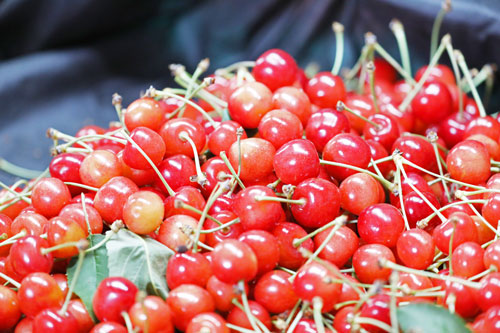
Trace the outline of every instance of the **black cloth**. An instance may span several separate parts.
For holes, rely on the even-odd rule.
[[[211,70],[241,60],[254,59],[265,50],[276,47],[290,52],[303,67],[313,60],[323,69],[330,69],[335,51],[335,39],[330,27],[332,21],[337,20],[346,26],[346,45],[344,66],[351,66],[357,57],[366,31],[374,32],[383,46],[399,60],[397,46],[388,25],[392,18],[399,18],[404,24],[410,46],[414,71],[428,60],[431,25],[441,5],[437,0],[400,1],[396,0],[304,0],[300,1],[272,0],[161,1],[111,0],[2,0],[0,6],[0,156],[21,166],[41,170],[48,166],[50,141],[45,136],[46,128],[53,127],[72,135],[83,125],[93,123],[104,127],[117,117],[110,101],[114,91],[123,95],[125,107],[150,85],[161,87],[172,84],[168,63],[182,63],[192,71],[200,59],[210,57]],[[462,50],[470,67],[480,67],[487,62],[500,63],[500,2],[493,0],[453,0],[453,11],[446,16],[441,32],[451,32],[454,46]],[[0,180],[10,183],[15,179],[0,172]],[[488,111],[495,112],[500,104],[495,98]]]

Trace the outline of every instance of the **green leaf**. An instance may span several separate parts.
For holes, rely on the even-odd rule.
[[[144,238],[125,229],[121,229],[117,234],[112,237],[106,244],[108,255],[108,262],[109,276],[119,276],[124,277],[135,283],[138,288],[146,291],[151,294],[166,298],[168,291],[165,275],[168,259],[174,252],[164,245],[157,241],[151,238]]]
[[[470,331],[465,325],[465,321],[458,316],[449,312],[450,311],[438,305],[423,303],[416,303],[403,306],[397,309],[397,318],[402,332],[415,333],[470,333]]]
[[[94,320],[96,319],[92,307],[92,299],[99,284],[104,278],[108,277],[108,268],[107,251],[105,246],[102,246],[98,249],[86,254],[83,260],[82,268],[79,275],[75,286],[74,293],[79,296],[86,307],[89,313]],[[72,258],[67,270],[68,285],[71,285],[75,273],[78,256]],[[92,234],[87,238],[89,241],[89,248],[94,246],[105,238],[105,236],[100,234]]]

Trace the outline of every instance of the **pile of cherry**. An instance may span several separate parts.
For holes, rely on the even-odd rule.
[[[419,319],[417,311],[435,311],[447,326],[455,323],[457,331],[498,332],[500,325],[500,230],[500,176],[500,124],[497,118],[485,115],[474,85],[481,83],[467,71],[461,80],[449,66],[432,64],[398,81],[398,72],[385,60],[368,56],[359,65],[367,79],[359,79],[356,90],[347,91],[343,78],[331,72],[320,72],[308,79],[289,54],[275,48],[262,54],[255,62],[241,62],[199,80],[208,63],[203,60],[191,76],[182,66],[173,66],[174,76],[183,89],[148,89],[145,95],[122,109],[120,96],[112,98],[120,120],[107,129],[86,125],[74,137],[52,129],[47,132],[54,144],[50,175],[4,188],[0,196],[0,330],[8,332],[214,332],[396,332],[409,330],[408,325],[426,325]],[[131,256],[124,259],[147,261],[146,275],[160,274],[169,291],[161,297],[150,290],[139,290],[130,271],[124,276],[97,276],[84,281],[82,266],[85,259],[99,263],[99,251],[124,231],[166,248],[168,255],[153,259],[167,270],[155,273],[156,265],[146,257]],[[93,281],[98,283],[92,294],[78,292],[77,284],[91,285]],[[413,324],[404,319],[409,308],[415,310]],[[441,53],[450,43],[443,39]]]

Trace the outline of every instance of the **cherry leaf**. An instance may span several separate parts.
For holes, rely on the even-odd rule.
[[[397,309],[397,317],[402,332],[414,333],[418,332],[433,333],[470,333],[470,331],[465,325],[465,321],[458,316],[449,312],[450,311],[443,307],[432,304],[422,303],[416,303],[402,306]]]
[[[142,237],[126,229],[121,229],[117,234],[113,235],[106,245],[108,256],[108,262],[109,276],[118,276],[127,278],[139,288],[153,295],[159,296],[165,299],[168,292],[165,276],[168,259],[174,252],[163,244],[149,237]]]

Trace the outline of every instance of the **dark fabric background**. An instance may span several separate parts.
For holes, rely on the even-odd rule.
[[[410,46],[414,70],[428,60],[430,35],[433,20],[441,5],[439,0],[344,0],[250,0],[181,1],[89,0],[2,0],[0,7],[0,156],[22,166],[43,170],[51,160],[48,152],[51,142],[45,136],[46,128],[53,127],[73,135],[82,125],[93,123],[104,126],[116,116],[110,103],[112,92],[123,94],[125,106],[139,96],[140,91],[151,85],[162,88],[171,82],[168,64],[174,62],[184,63],[191,71],[201,58],[211,58],[211,70],[240,60],[253,59],[268,48],[281,47],[294,55],[302,67],[315,60],[324,70],[331,67],[335,50],[335,39],[330,29],[331,21],[338,20],[346,26],[346,49],[344,66],[352,65],[358,55],[365,31],[373,31],[383,45],[399,60],[397,46],[388,25],[392,18],[398,18],[404,23]],[[479,67],[488,62],[500,63],[500,0],[453,0],[453,12],[446,16],[442,31],[452,33],[454,47],[462,50],[470,67]],[[0,180],[10,183],[15,179],[0,172]],[[489,107],[490,112],[496,112],[499,105],[497,98]]]

